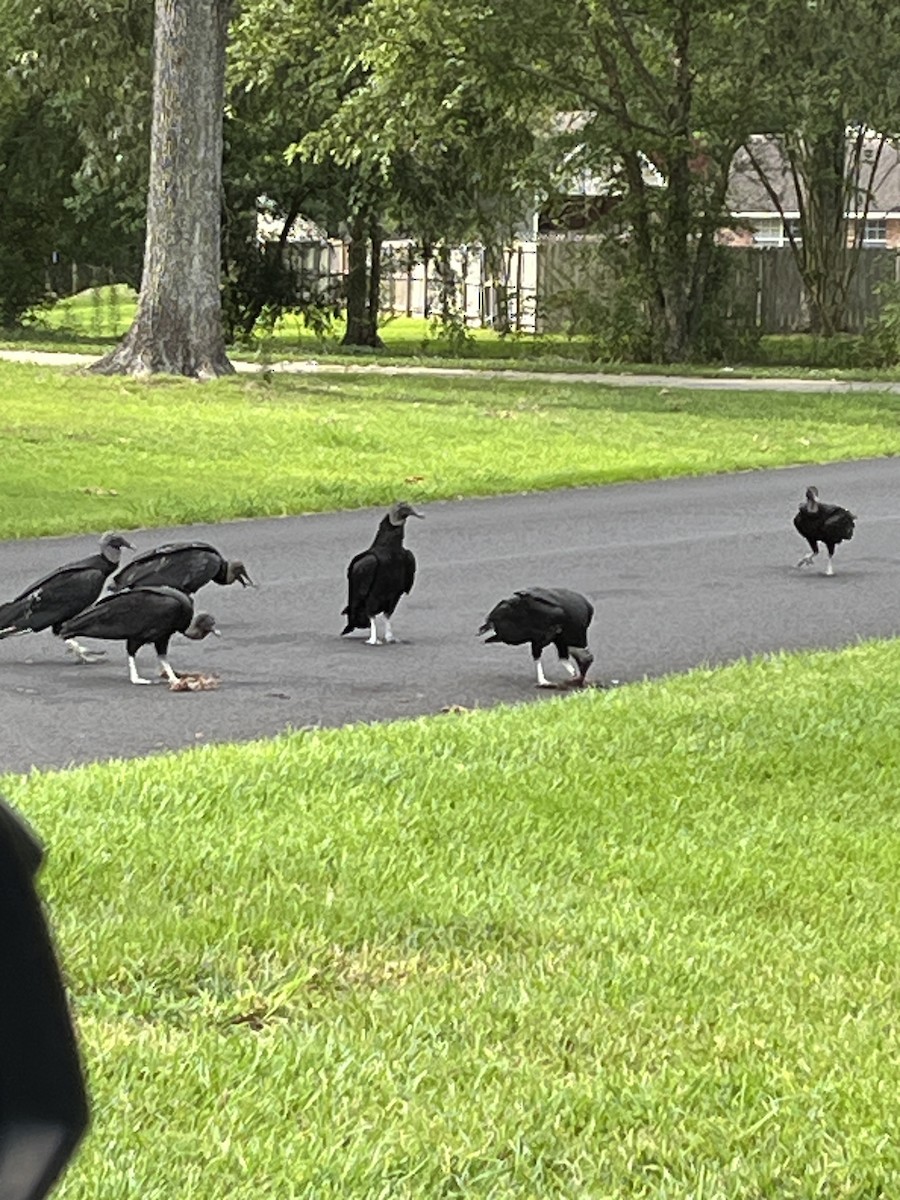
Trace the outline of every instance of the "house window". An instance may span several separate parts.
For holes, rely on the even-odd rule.
[[[783,232],[781,219],[776,218],[763,218],[754,222],[754,232],[753,239],[755,244],[763,246],[779,246],[783,244]]]
[[[862,242],[864,246],[883,247],[887,245],[887,235],[886,220],[883,218],[866,218],[864,225]]]
[[[767,246],[782,247],[790,244],[789,228],[793,233],[795,241],[800,241],[799,222],[793,219],[788,219],[784,221],[778,217],[761,218],[754,221],[754,244],[761,246]]]

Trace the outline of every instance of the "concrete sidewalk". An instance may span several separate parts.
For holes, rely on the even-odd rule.
[[[265,371],[280,373],[400,376],[428,376],[452,378],[476,378],[505,381],[525,380],[557,384],[590,384],[603,387],[650,387],[711,390],[821,392],[871,392],[900,393],[899,382],[777,377],[745,377],[725,368],[713,376],[686,376],[659,374],[632,374],[580,371],[576,372],[430,366],[419,364],[397,366],[374,363],[345,364],[321,363],[315,360],[282,360],[262,363],[232,360],[237,373],[253,374]],[[0,361],[23,362],[49,366],[85,368],[97,360],[97,356],[65,352],[18,350],[0,350]]]

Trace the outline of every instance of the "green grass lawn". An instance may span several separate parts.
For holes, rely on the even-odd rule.
[[[900,983],[899,643],[877,643],[835,654],[788,656],[531,706],[288,736],[266,743],[0,780],[0,788],[40,829],[50,851],[42,882],[64,956],[94,1094],[94,1128],[60,1190],[60,1200],[330,1198],[710,1198],[892,1197],[900,1189],[898,991]]]
[[[0,378],[5,402],[0,427],[0,538],[305,512],[385,503],[403,494],[417,501],[785,465],[896,453],[900,426],[900,397],[886,394],[807,395],[639,389],[537,381],[354,376],[241,376],[201,385],[180,379],[149,382],[94,377],[47,367],[1,363]]]
[[[50,852],[41,881],[65,963],[94,1096],[93,1130],[58,1191],[59,1200],[220,1200],[434,1200],[435,1196],[509,1200],[888,1198],[900,1191],[898,992],[900,988],[898,643],[878,643],[836,654],[782,657],[525,707],[285,736],[270,742],[0,779],[0,790],[36,825]],[[311,377],[139,382],[2,364],[0,537],[224,518],[497,492],[895,453],[900,397],[689,392],[518,381]]]

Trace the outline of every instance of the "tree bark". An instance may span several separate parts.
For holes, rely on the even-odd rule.
[[[380,348],[384,345],[377,333],[378,306],[376,289],[380,288],[380,236],[377,232],[377,223],[373,216],[361,211],[354,216],[350,224],[350,239],[348,249],[348,268],[346,288],[347,325],[341,344],[347,346]],[[370,274],[369,261],[369,232],[376,231],[372,244],[372,265]]]
[[[208,379],[234,371],[225,351],[220,286],[221,195],[225,56],[230,0],[155,0],[153,107],[146,238],[142,279],[135,321],[118,347],[91,368],[97,373],[142,375],[163,373]]]
[[[367,344],[375,348],[384,348],[384,344],[378,333],[378,324],[380,308],[381,268],[381,260],[383,237],[378,217],[373,214],[370,219],[370,256],[367,305]]]

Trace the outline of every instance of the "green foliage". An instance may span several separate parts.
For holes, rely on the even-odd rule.
[[[144,0],[106,0],[88,5],[36,5],[25,0],[5,0],[4,9],[8,72],[32,120],[30,162],[32,171],[16,169],[18,187],[31,186],[34,228],[43,238],[43,253],[35,255],[28,246],[29,267],[43,274],[53,250],[67,260],[114,268],[119,276],[137,283],[142,243],[148,160],[152,27],[152,5]]]
[[[891,1194],[900,1175],[900,1150],[890,1135],[898,1109],[896,993],[900,962],[897,694],[900,644],[876,642],[839,653],[787,656],[514,708],[284,736],[275,741],[2,779],[2,791],[40,831],[50,852],[40,881],[63,957],[92,1087],[94,1124],[60,1190],[67,1200],[171,1200],[173,1187],[195,1200],[281,1196],[334,1200],[628,1196],[656,1200],[865,1197]]]
[[[881,304],[878,318],[871,322],[867,329],[864,343],[870,365],[878,366],[894,366],[900,363],[900,283],[883,283],[876,288]]]

